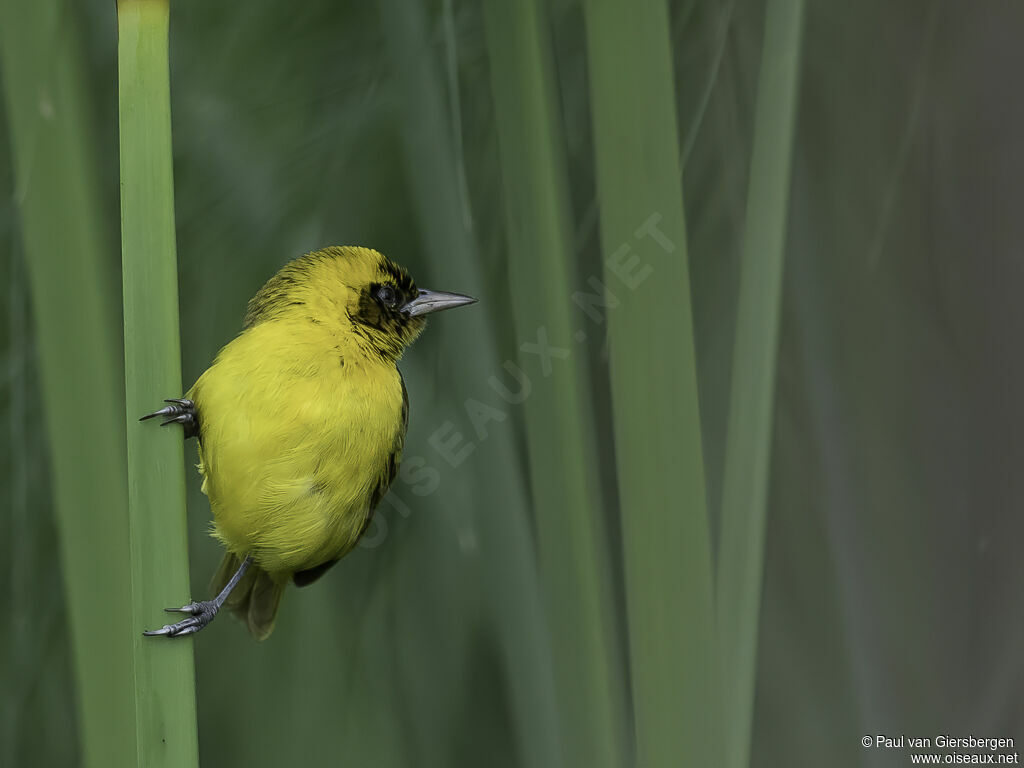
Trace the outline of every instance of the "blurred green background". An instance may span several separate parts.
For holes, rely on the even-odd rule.
[[[480,294],[481,313],[439,317],[402,362],[412,404],[405,476],[382,506],[366,542],[312,589],[288,591],[274,636],[258,645],[234,622],[222,620],[196,640],[200,757],[205,765],[528,766],[550,763],[561,742],[558,649],[574,642],[558,625],[559,605],[537,563],[559,556],[538,549],[531,457],[546,436],[526,426],[523,406],[503,404],[488,381],[515,360],[540,392],[565,371],[555,358],[550,378],[522,346],[550,321],[540,312],[524,317],[511,292],[525,289],[504,208],[512,186],[500,160],[495,90],[495,33],[477,0],[217,4],[174,0],[171,21],[171,78],[184,387],[188,387],[239,329],[246,301],[286,259],[327,244],[370,244],[409,268],[421,285]],[[908,751],[862,749],[863,734],[1024,737],[1024,569],[1021,565],[1024,365],[1016,348],[1024,322],[1024,101],[1019,97],[1024,6],[1016,2],[816,1],[806,3],[787,227],[751,763],[756,766],[895,766],[909,764]],[[0,126],[0,316],[3,374],[0,390],[0,608],[0,766],[80,765],[74,676],[32,305],[11,143]],[[669,10],[682,189],[684,193],[709,520],[717,540],[738,281],[765,13],[760,0],[672,0]],[[603,269],[584,7],[570,0],[539,3],[556,100],[558,179],[569,200],[569,289],[580,290]],[[612,687],[622,705],[613,742],[630,744],[628,644],[615,452],[606,338],[595,326],[585,342],[551,341],[572,348],[598,492],[595,502]],[[113,245],[119,232],[115,4],[57,2],[42,50],[71,51],[85,90],[88,125],[77,126],[95,157],[98,226]],[[202,596],[221,554],[208,532],[209,507],[190,471],[188,508],[193,593]],[[672,306],[661,306],[661,332],[631,341],[656,356],[680,344]],[[429,439],[440,430],[476,447],[453,468]],[[469,398],[501,409],[480,434],[466,412]],[[118,297],[120,254],[112,245],[105,280]],[[82,407],[124,393],[82,392]],[[17,77],[7,57],[2,75],[8,96]],[[646,297],[642,288],[623,298],[622,313]],[[676,475],[676,457],[665,454],[661,470]],[[22,11],[6,1],[0,24]]]

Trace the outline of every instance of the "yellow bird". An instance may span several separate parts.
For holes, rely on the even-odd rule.
[[[357,247],[328,247],[293,260],[268,281],[249,303],[242,333],[224,347],[184,398],[164,401],[169,405],[141,418],[164,417],[163,425],[178,423],[199,442],[199,468],[214,517],[214,535],[228,550],[213,583],[215,598],[168,610],[190,614],[184,620],[144,634],[172,637],[194,634],[210,623],[224,604],[246,619],[250,632],[260,640],[271,633],[283,591],[289,580],[301,587],[313,582],[356,545],[396,473],[401,457],[408,419],[408,396],[396,362],[424,328],[427,314],[477,301],[465,295],[418,289],[408,273],[376,251]]]

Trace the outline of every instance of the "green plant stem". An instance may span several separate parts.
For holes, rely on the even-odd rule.
[[[132,626],[137,697],[138,764],[148,766],[185,766],[198,764],[192,639],[143,638],[140,632],[166,623],[162,607],[182,605],[189,599],[182,430],[158,428],[153,422],[139,423],[139,416],[158,407],[162,398],[181,394],[177,276],[174,219],[168,60],[168,0],[119,0],[118,5],[118,44],[123,278],[128,455],[128,487],[132,580]]]
[[[749,760],[756,673],[756,659],[764,554],[764,539],[774,402],[776,363],[791,161],[794,132],[803,5],[801,0],[769,0],[755,112],[755,129],[742,255],[723,476],[722,519],[716,587],[722,676],[725,758],[725,768],[746,768]]]
[[[130,625],[126,608],[130,602],[124,435],[120,412],[123,399],[122,362],[116,343],[118,323],[111,233],[105,225],[101,181],[94,161],[98,148],[84,74],[87,68],[75,15],[62,1],[0,2],[0,55],[23,244],[29,281],[51,459],[58,538],[51,567],[62,568],[76,682],[76,699],[83,764],[92,768],[135,764],[135,731],[130,725],[135,704],[132,682]]]
[[[668,14],[665,2],[625,3],[614,0],[588,0],[584,3],[606,288],[615,298],[607,310],[614,426],[621,507],[637,762],[641,766],[716,765],[712,590],[710,552],[683,199],[678,172],[678,143]]]
[[[562,714],[564,752],[567,765],[616,767],[624,763],[623,686],[613,668],[614,627],[606,540],[603,536],[595,438],[588,422],[589,392],[578,350],[536,383],[524,405],[534,511],[538,532],[542,578],[553,641],[559,708]],[[510,285],[517,333],[520,339],[535,339],[542,326],[553,344],[580,349],[572,337],[578,323],[587,319],[571,301],[570,277],[573,257],[568,225],[568,200],[552,84],[554,76],[545,26],[535,0],[512,3],[490,0],[484,5],[506,209]],[[519,364],[532,373],[537,366],[523,354]]]

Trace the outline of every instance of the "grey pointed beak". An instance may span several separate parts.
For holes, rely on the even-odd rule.
[[[402,311],[411,316],[418,316],[477,302],[475,298],[461,294],[426,290],[420,290],[418,296],[408,302],[402,307]]]

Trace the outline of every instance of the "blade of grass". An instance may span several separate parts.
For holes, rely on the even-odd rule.
[[[578,354],[561,361],[551,377],[539,383],[524,404],[531,483],[539,541],[541,573],[553,639],[557,692],[564,730],[564,754],[567,765],[615,766],[624,764],[623,684],[612,664],[614,634],[607,551],[603,533],[597,471],[599,465],[593,432],[585,416],[590,412],[583,362]],[[556,118],[553,69],[544,20],[535,0],[513,3],[490,0],[484,6],[506,211],[510,284],[517,333],[520,339],[536,339],[541,326],[555,345],[571,346],[575,328],[570,298],[571,244],[564,160]],[[534,355],[519,355],[523,371],[536,368]]]
[[[104,222],[102,186],[95,160],[99,147],[88,102],[87,67],[76,14],[65,3],[49,0],[27,3],[5,0],[0,5],[0,53],[22,237],[31,296],[51,459],[60,558],[69,618],[76,683],[76,699],[83,764],[94,768],[135,764],[135,731],[129,726],[135,705],[132,681],[130,626],[125,606],[130,603],[124,435],[119,411],[123,400],[122,362],[116,343],[117,322],[111,234]]]
[[[740,281],[725,452],[716,599],[721,664],[726,768],[745,768],[749,763],[756,671],[756,657],[764,556],[764,539],[774,402],[776,361],[792,147],[793,143],[803,0],[769,0],[767,10],[756,106],[753,150],[740,273]]]
[[[638,766],[715,765],[713,674],[714,670],[711,565],[683,199],[679,175],[678,141],[668,15],[665,2],[629,4],[608,0],[587,0],[585,8],[601,231],[607,288],[619,300],[608,308],[613,417],[621,501],[629,637]]]
[[[198,764],[192,640],[142,638],[141,631],[164,624],[163,607],[186,603],[189,593],[182,430],[156,428],[152,422],[139,423],[139,416],[154,409],[164,397],[176,397],[181,391],[177,277],[174,219],[168,60],[168,0],[119,0],[117,5],[121,183],[122,245],[127,419],[129,527],[131,545],[132,627],[137,702],[135,719],[138,736],[138,764],[149,766],[185,766]]]

